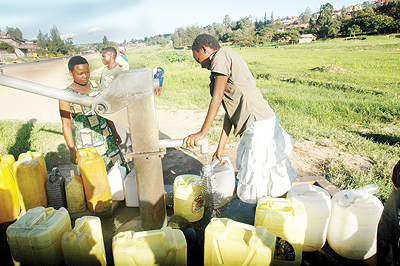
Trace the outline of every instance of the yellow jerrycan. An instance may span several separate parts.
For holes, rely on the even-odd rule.
[[[123,266],[127,265],[136,266],[147,266],[156,265],[171,266],[176,265],[183,266],[187,265],[187,244],[183,232],[178,229],[173,229],[170,227],[165,227],[159,230],[143,231],[139,232],[129,231],[121,232],[113,237],[112,247],[114,262],[114,266]]]
[[[0,212],[0,223],[11,222],[18,218],[19,214],[25,211],[25,207],[16,181],[12,172],[12,167],[15,162],[14,156],[10,155],[0,155]]]
[[[66,232],[63,236],[61,244],[65,263],[67,266],[71,265],[83,265],[88,266],[93,265],[93,266],[97,265],[106,266],[106,259],[104,243],[100,218],[93,216],[84,216],[75,220],[75,226],[72,231]]]
[[[274,256],[273,265],[300,265],[302,261],[302,255],[307,225],[307,221],[306,210],[304,204],[295,198],[288,199],[284,198],[272,198],[268,196],[259,199],[257,205],[254,226],[265,226],[267,230],[276,235],[277,239]]]
[[[26,210],[40,206],[47,207],[47,202],[46,181],[43,177],[43,170],[38,160],[32,158],[31,154],[27,154],[27,156],[20,160],[14,163],[13,168],[13,172],[15,177],[25,205]]]
[[[37,207],[29,210],[19,219],[8,227],[6,231],[8,244],[13,258],[18,264],[15,265],[47,265],[51,266],[56,265],[63,265],[64,261],[61,246],[62,237],[66,231],[71,231],[71,221],[67,210],[61,207],[58,211],[51,207],[47,208],[41,207]]]
[[[204,241],[204,266],[227,265],[271,265],[275,248],[276,236],[272,233],[262,226],[254,226],[242,223],[226,218],[212,218],[205,230]]]
[[[38,161],[43,170],[43,177],[47,182],[48,180],[46,163],[45,162],[44,154],[40,152],[34,152],[28,151],[25,153],[21,153],[18,157],[18,159],[19,161],[23,159],[29,154],[30,154],[33,159]]]
[[[83,184],[80,176],[75,176],[74,170],[70,170],[70,176],[65,178],[65,192],[67,204],[67,208],[69,212],[69,213],[73,213],[82,212],[86,210],[86,204]]]
[[[110,187],[108,182],[106,168],[103,160],[95,148],[87,148],[86,148],[77,152],[77,159],[79,168],[83,182],[86,199],[89,210],[96,213],[111,213],[112,205],[112,196]]]
[[[194,222],[199,220],[203,218],[204,212],[201,177],[196,175],[187,174],[185,175],[181,175],[176,177],[174,181],[174,201],[173,203],[174,213],[181,216],[186,219],[190,222]]]

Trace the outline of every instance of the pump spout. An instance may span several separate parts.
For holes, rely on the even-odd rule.
[[[160,145],[160,146],[164,146],[168,148],[175,147],[185,147],[187,146],[183,144],[183,140],[185,139],[165,139],[159,141]],[[200,150],[202,154],[208,154],[208,137],[198,141],[198,146],[200,146]]]

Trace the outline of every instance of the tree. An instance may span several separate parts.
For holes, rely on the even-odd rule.
[[[273,25],[274,23],[274,19],[273,10],[271,13],[271,19],[270,20]]]
[[[104,35],[103,38],[103,42],[101,46],[100,45],[99,50],[100,54],[105,48],[110,47],[114,47],[118,52],[118,46],[116,42],[109,41],[107,37],[107,36]]]
[[[226,15],[225,16],[223,20],[223,24],[226,28],[230,28],[231,26],[231,19],[229,15],[228,14]]]
[[[37,38],[37,43],[42,49],[46,49],[48,45],[49,39],[47,34],[44,35],[39,28],[39,32]]]
[[[7,33],[13,38],[21,40],[23,39],[23,35],[20,29],[17,26],[16,28],[10,27],[7,26],[6,29]]]
[[[395,27],[394,21],[393,17],[391,17],[387,15],[381,14],[379,14],[372,17],[371,18],[371,23],[370,21],[371,28],[373,32],[384,33],[391,32]]]
[[[349,28],[351,34],[355,37],[356,34],[361,32],[361,30],[360,26],[359,26],[355,24]]]
[[[54,24],[50,30],[50,35],[46,33],[47,34],[43,34],[39,28],[39,32],[37,36],[37,44],[43,49],[42,52],[43,54],[48,52],[51,54],[68,54],[77,49],[73,46],[72,40],[70,37],[66,42],[62,40],[58,29]]]
[[[301,23],[309,23],[309,21],[312,16],[312,11],[310,7],[307,7],[302,15]]]
[[[317,20],[315,24],[314,26],[313,24],[313,31],[318,35],[324,38],[331,37],[337,37],[338,34],[340,30],[341,23],[335,18],[333,18],[333,7],[330,3],[326,3],[326,4],[321,6],[320,9],[320,15]]]
[[[232,29],[233,31],[232,36],[230,39],[233,43],[238,45],[245,46],[249,46],[253,44],[254,43],[255,27],[254,23],[251,20],[251,16],[248,16],[236,22],[234,27]]]

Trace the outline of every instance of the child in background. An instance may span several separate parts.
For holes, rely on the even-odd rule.
[[[223,128],[217,149],[213,156],[221,161],[227,140],[233,126],[235,135],[243,136],[237,151],[236,165],[238,170],[237,176],[238,180],[237,195],[243,201],[249,203],[256,203],[259,198],[266,196],[278,197],[286,193],[290,188],[297,174],[292,167],[288,157],[291,151],[295,141],[281,126],[274,111],[256,86],[256,82],[244,60],[234,51],[229,47],[221,47],[215,37],[207,34],[198,35],[192,44],[193,57],[202,67],[211,71],[210,80],[210,90],[212,98],[206,118],[200,131],[185,138],[183,143],[190,147],[197,146],[197,142],[205,137],[213,122],[222,103],[225,113]]]
[[[102,71],[101,76],[100,82],[101,90],[103,90],[122,72],[122,68],[118,64],[116,61],[117,53],[115,47],[106,47],[102,52],[102,61],[105,66]],[[116,130],[121,138],[120,149],[125,155],[131,148],[131,144],[130,135],[128,130],[125,126],[115,123]]]
[[[116,61],[117,53],[115,48],[113,47],[106,47],[102,52],[102,61],[105,66],[102,71],[101,74],[100,82],[101,90],[103,90],[122,72],[122,68],[120,67]]]
[[[164,76],[164,72],[163,68],[159,67],[153,69],[154,79],[158,79],[159,81],[159,87],[154,90],[155,95],[157,96],[161,96],[161,92],[163,84]]]
[[[99,116],[89,107],[79,105],[59,100],[59,107],[63,130],[63,134],[70,152],[70,159],[72,163],[76,164],[76,150],[80,150],[86,147],[95,147],[104,160],[107,171],[109,171],[117,160],[125,164],[124,158],[118,146],[121,142],[120,138],[115,129],[113,122]],[[80,56],[75,56],[70,59],[68,63],[69,72],[74,81],[64,90],[80,94],[93,97],[100,93],[99,88],[93,87],[89,81],[90,76],[89,65],[86,59]],[[71,116],[76,128],[74,137],[71,127]]]
[[[126,55],[126,48],[124,47],[120,47],[119,49],[119,53],[116,59],[117,64],[121,67],[123,71],[129,70],[129,66],[128,59]]]

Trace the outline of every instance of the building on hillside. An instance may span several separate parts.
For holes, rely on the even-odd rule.
[[[346,13],[347,15],[351,15],[351,12],[358,11],[358,10],[362,10],[364,8],[359,4],[355,4],[357,5],[353,5],[346,7]]]
[[[286,18],[282,20],[281,19],[281,23],[285,25],[289,25],[294,23],[298,21],[299,18],[297,16],[293,16],[291,17]]]
[[[293,24],[286,27],[285,30],[287,31],[297,28],[309,28],[310,26],[310,24],[308,23],[305,23],[301,24]]]
[[[316,40],[317,38],[318,37],[314,34],[303,34],[305,35],[301,35],[299,39],[299,43],[311,43],[311,42]]]
[[[333,13],[333,17],[340,16],[341,15],[341,11],[343,10],[340,9],[338,10],[334,10]]]
[[[14,53],[8,53],[6,49],[1,49],[1,54],[3,58],[13,58],[25,56],[27,53],[32,52],[40,48],[39,46],[31,41],[12,38],[9,34],[2,31],[0,31],[0,42],[6,43],[14,48]]]
[[[381,5],[388,4],[386,3],[390,1],[388,0],[374,0],[373,2],[373,6],[374,4],[375,6],[377,5]]]

